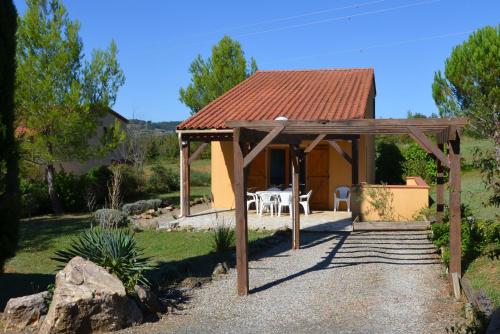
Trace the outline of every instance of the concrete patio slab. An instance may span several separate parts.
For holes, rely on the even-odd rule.
[[[328,211],[315,211],[308,215],[301,214],[300,219],[301,229],[306,231],[325,232],[350,232],[353,230],[352,225],[352,213],[342,211],[338,212]],[[185,228],[206,229],[213,228],[223,222],[230,225],[234,225],[234,210],[220,210],[210,209],[195,214],[172,221],[165,222],[159,221],[159,229],[165,229],[169,228],[174,224],[178,224],[178,228]],[[283,214],[279,217],[275,215],[264,214],[263,216],[258,215],[254,212],[248,212],[248,228],[255,230],[261,229],[274,230],[285,228],[292,228],[292,217],[287,213]]]

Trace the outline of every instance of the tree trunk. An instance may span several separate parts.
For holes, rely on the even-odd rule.
[[[46,167],[46,176],[48,187],[48,191],[54,213],[57,215],[63,214],[63,210],[62,205],[54,185],[54,178],[55,170],[53,165],[49,163]]]

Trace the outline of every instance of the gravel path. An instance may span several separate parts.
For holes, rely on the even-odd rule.
[[[223,278],[194,291],[186,308],[181,314],[169,315],[157,323],[144,325],[124,331],[128,333],[363,333],[446,333],[445,328],[461,320],[459,315],[461,304],[452,300],[447,283],[443,276],[443,268],[424,232],[356,232],[334,234],[302,233],[303,248],[299,251],[287,251],[288,245],[280,245],[269,250],[258,260],[250,262],[250,287],[253,293],[247,297],[236,297],[236,274],[234,269]]]

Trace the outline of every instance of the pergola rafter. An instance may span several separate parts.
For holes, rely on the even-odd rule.
[[[332,139],[345,138],[351,140],[351,156],[342,150],[344,158],[352,163],[352,184],[357,185],[358,138],[362,135],[387,134],[408,134],[425,150],[435,155],[438,165],[437,195],[438,203],[438,221],[442,219],[441,202],[443,198],[442,175],[439,171],[443,164],[449,168],[450,179],[449,183],[450,193],[449,203],[450,217],[450,272],[456,297],[459,297],[460,289],[457,278],[461,275],[460,185],[460,131],[467,123],[467,119],[454,118],[450,119],[362,119],[339,121],[299,121],[293,120],[277,121],[244,121],[240,120],[226,121],[227,126],[233,128],[234,180],[235,208],[238,291],[239,296],[249,294],[248,259],[248,234],[247,215],[245,202],[246,186],[246,176],[248,167],[257,154],[271,143],[289,143],[292,161],[293,236],[292,249],[300,249],[300,238],[299,191],[298,183],[300,151],[298,147],[303,140],[312,140],[304,153],[310,152],[321,140],[327,140],[339,152],[337,145]],[[254,143],[259,139],[250,154],[246,155],[243,149],[246,143]],[[435,135],[438,144],[433,143],[425,134]],[[443,152],[445,142],[448,142],[449,150],[448,156]]]

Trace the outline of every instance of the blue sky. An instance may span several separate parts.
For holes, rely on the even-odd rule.
[[[197,54],[208,56],[212,47],[225,33],[240,41],[247,57],[255,57],[260,69],[303,69],[349,67],[374,67],[377,87],[376,109],[378,119],[404,117],[408,110],[429,114],[437,111],[432,99],[431,88],[434,72],[443,68],[445,60],[454,46],[464,41],[470,32],[486,25],[497,25],[500,21],[500,0],[366,0],[306,1],[186,1],[148,0],[141,1],[123,0],[65,0],[71,19],[77,19],[81,25],[81,34],[87,56],[95,48],[106,48],[112,38],[116,40],[119,50],[119,60],[126,76],[126,82],[120,91],[114,109],[125,116],[156,121],[181,120],[189,116],[189,109],[180,102],[178,91],[189,83],[188,67]],[[15,0],[21,15],[25,9],[25,0]]]

